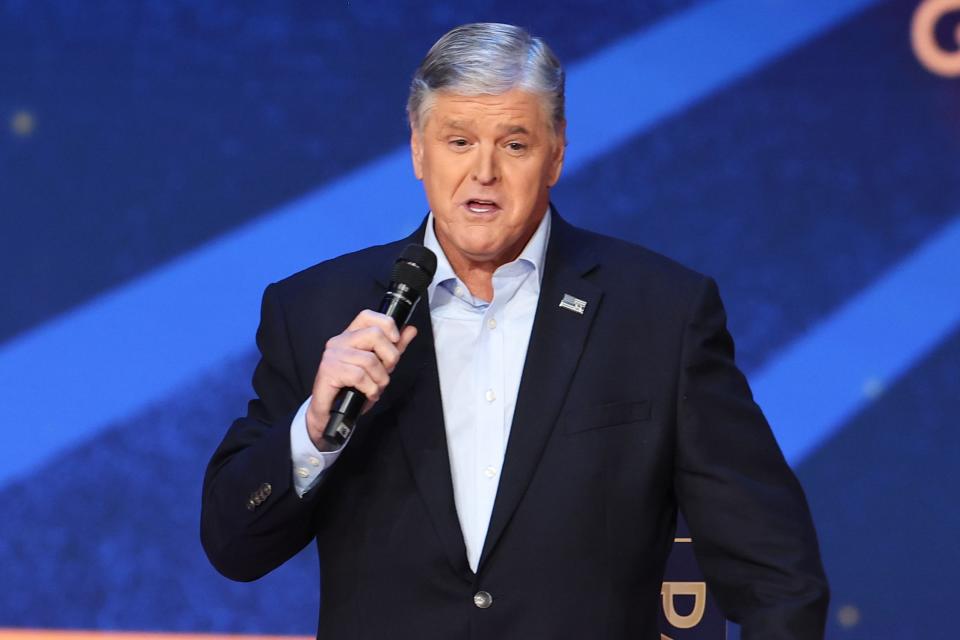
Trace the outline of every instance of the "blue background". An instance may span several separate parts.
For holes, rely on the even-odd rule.
[[[735,73],[722,73],[734,54],[750,55],[762,38],[741,37],[737,20],[715,24],[710,15],[744,18],[763,12],[759,33],[771,32],[802,3],[655,1],[639,3],[477,1],[467,9],[431,2],[243,3],[218,0],[41,2],[0,0],[0,364],[25,343],[32,351],[31,367],[0,381],[0,446],[24,448],[33,458],[5,461],[0,489],[0,626],[313,634],[318,600],[316,554],[312,548],[256,584],[230,583],[208,566],[198,543],[199,488],[206,460],[251,394],[257,298],[249,293],[236,310],[243,334],[212,366],[184,357],[170,366],[185,375],[159,397],[129,393],[133,408],[75,429],[70,418],[74,396],[107,408],[118,399],[64,380],[97,379],[111,359],[75,359],[44,346],[51,328],[113,299],[135,320],[141,309],[127,293],[174,263],[283,215],[306,194],[333,188],[356,189],[349,177],[398,152],[408,137],[403,108],[409,76],[431,43],[455,24],[481,20],[514,22],[547,39],[569,69],[582,68],[578,113],[606,114],[695,89],[690,98],[667,104],[641,126],[612,128],[611,139],[570,164],[553,197],[560,210],[573,223],[649,246],[717,278],[726,303],[741,365],[751,377],[777,365],[781,354],[831,322],[848,304],[945,234],[960,218],[960,80],[926,71],[910,47],[909,24],[918,1],[865,2]],[[929,349],[903,348],[902,368],[864,386],[861,400],[790,458],[808,493],[834,594],[828,632],[833,638],[956,637],[943,623],[955,606],[952,590],[960,573],[956,489],[960,484],[960,316],[947,315],[946,329],[929,334]],[[423,201],[390,195],[393,184],[366,184],[364,189],[385,192],[380,206],[363,214],[398,230],[412,230],[425,212]],[[122,349],[130,363],[132,387],[150,389],[156,374],[147,355],[164,330],[163,316]],[[643,69],[672,68],[678,57],[650,35],[675,23],[671,46],[685,50],[692,65],[667,76],[632,74],[632,59],[617,59],[619,43],[645,42]],[[800,381],[817,378],[858,353],[833,348],[819,370],[793,372],[791,393],[814,408],[821,397]],[[934,273],[942,284],[929,309],[950,308],[960,296],[960,253]],[[898,351],[898,337],[931,331],[920,318],[896,328],[874,349]],[[603,53],[623,84],[592,83],[588,72]],[[311,212],[362,239],[365,228],[350,228],[353,211]],[[323,236],[309,239],[317,261],[349,248]],[[959,11],[937,31],[945,50],[957,49],[949,34],[960,21]],[[72,337],[96,351],[104,337],[75,328]],[[260,292],[270,279],[237,272],[247,290]],[[37,429],[54,412],[58,417],[50,437]],[[164,313],[189,320],[194,309],[180,306]],[[710,50],[717,36],[729,39],[729,50]],[[571,138],[571,155],[592,142]],[[3,409],[16,403],[31,408],[25,415]],[[699,79],[711,73],[720,80],[705,89]]]

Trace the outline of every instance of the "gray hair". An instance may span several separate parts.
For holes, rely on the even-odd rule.
[[[559,130],[564,120],[564,96],[565,74],[556,56],[543,40],[532,36],[525,29],[513,25],[494,23],[473,23],[457,27],[446,33],[433,45],[416,71],[411,84],[407,107],[409,121],[415,130],[422,126],[424,114],[436,92],[450,92],[462,95],[500,95],[514,88],[520,88],[541,96],[555,130]]]

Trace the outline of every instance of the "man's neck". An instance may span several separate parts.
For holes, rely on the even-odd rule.
[[[493,297],[493,286],[492,277],[493,273],[499,265],[490,268],[469,266],[465,268],[460,268],[454,267],[454,271],[470,292],[474,297],[491,303]]]
[[[468,259],[467,257],[458,255],[455,251],[448,251],[444,244],[443,239],[437,238],[454,272],[474,297],[489,302],[493,300],[494,290],[492,277],[495,271],[501,266],[517,259],[532,236],[532,231],[528,236],[522,239],[513,250],[497,259],[485,261]]]

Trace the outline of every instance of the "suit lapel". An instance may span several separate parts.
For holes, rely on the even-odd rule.
[[[418,491],[423,499],[432,522],[453,569],[467,581],[471,581],[473,574],[469,567],[462,533],[456,511],[439,384],[439,378],[428,302],[425,296],[418,304],[410,321],[418,330],[418,334],[402,357],[382,398],[368,414],[372,417],[391,408],[395,411],[402,446]],[[393,264],[405,244],[411,242],[422,243],[425,223],[413,235],[397,245],[387,264],[374,274],[382,289],[386,289]]]
[[[402,358],[410,357],[417,367],[415,383],[412,392],[406,394],[406,403],[397,407],[398,426],[405,453],[418,490],[422,497],[445,552],[454,570],[466,580],[471,580],[472,573],[468,564],[465,546],[455,505],[436,360],[428,305],[424,303],[415,310],[414,321],[418,329],[418,335]]]
[[[540,295],[524,366],[501,477],[490,523],[479,565],[479,571],[496,546],[533,477],[544,448],[555,423],[603,294],[602,290],[582,277],[596,265],[596,260],[580,240],[587,240],[555,214],[553,219]],[[587,303],[582,314],[558,306],[566,293]]]

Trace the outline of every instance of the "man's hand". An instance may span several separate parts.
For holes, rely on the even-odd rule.
[[[308,433],[314,444],[323,452],[336,447],[323,439],[323,432],[329,419],[330,408],[340,388],[351,387],[363,393],[367,400],[364,409],[364,413],[377,401],[390,381],[389,374],[393,371],[406,348],[416,335],[417,331],[413,325],[406,326],[402,332],[398,331],[395,322],[386,315],[369,310],[365,310],[359,313],[344,332],[328,340],[314,382],[311,402],[306,418]]]

